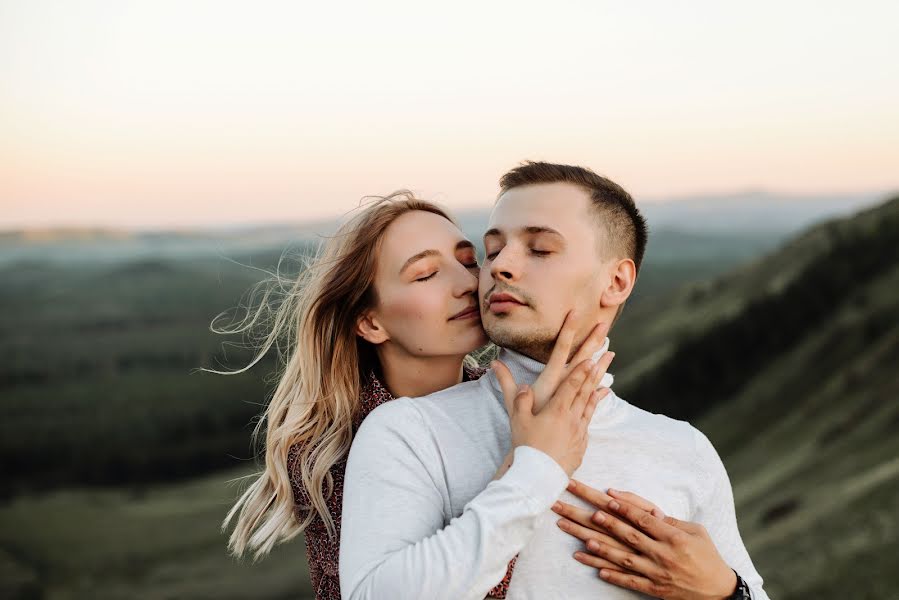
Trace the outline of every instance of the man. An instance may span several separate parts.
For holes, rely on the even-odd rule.
[[[482,598],[503,575],[508,561],[518,554],[508,598],[629,598],[646,596],[600,579],[596,570],[574,560],[571,553],[584,548],[578,539],[560,530],[551,508],[560,497],[572,506],[593,508],[565,490],[570,481],[560,461],[528,445],[515,446],[512,467],[496,481],[490,481],[512,443],[503,386],[508,387],[508,373],[501,366],[481,378],[423,398],[397,400],[379,407],[362,425],[353,443],[346,474],[340,561],[341,586],[345,598]],[[486,259],[480,274],[479,294],[484,328],[492,341],[502,348],[499,357],[517,384],[534,384],[549,358],[569,310],[581,315],[577,341],[585,340],[593,323],[614,321],[632,291],[646,245],[646,226],[630,196],[620,186],[582,167],[529,162],[505,174],[485,239]],[[692,521],[709,535],[694,542],[717,547],[720,559],[696,566],[707,583],[714,582],[707,597],[730,598],[745,582],[754,600],[767,600],[761,581],[739,536],[727,472],[707,437],[687,423],[643,411],[610,392],[598,405],[590,423],[588,447],[573,477],[593,488],[627,489],[651,500],[674,520]],[[690,597],[689,590],[679,590],[670,597]],[[533,408],[539,412],[548,398],[542,397]]]

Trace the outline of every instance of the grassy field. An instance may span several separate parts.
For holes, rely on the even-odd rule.
[[[34,495],[22,495],[0,508],[0,598],[82,599],[173,598],[245,599],[312,598],[302,537],[276,548],[272,555],[257,564],[236,560],[226,554],[226,538],[218,528],[237,491],[236,485],[225,482],[247,473],[247,469],[218,473],[188,482],[137,488],[75,488]]]

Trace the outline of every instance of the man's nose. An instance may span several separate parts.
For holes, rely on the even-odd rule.
[[[494,258],[491,264],[491,274],[495,280],[509,281],[513,281],[517,278],[518,269],[513,250],[512,252],[507,245]]]

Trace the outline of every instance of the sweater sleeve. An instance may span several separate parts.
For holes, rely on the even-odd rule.
[[[763,580],[753,564],[739,532],[731,483],[724,464],[710,440],[699,429],[693,428],[696,443],[698,466],[705,479],[704,489],[709,490],[707,496],[701,501],[693,520],[704,525],[724,561],[741,576],[750,588],[753,600],[770,600],[763,588]]]
[[[347,466],[344,494],[339,566],[342,599],[481,599],[502,579],[511,560],[533,534],[538,516],[550,508],[568,484],[568,475],[551,457],[534,448],[522,446],[514,450],[514,462],[502,478],[494,481],[464,506],[462,514],[448,520],[449,500],[440,448],[417,409],[406,399],[398,399],[379,407],[366,418],[353,441]]]

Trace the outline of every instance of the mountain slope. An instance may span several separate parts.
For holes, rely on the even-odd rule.
[[[872,209],[812,229],[767,257],[708,284],[687,289],[665,305],[641,306],[629,325],[640,324],[639,340],[619,333],[614,344],[636,354],[641,346],[654,349],[640,357],[633,369],[620,371],[619,387],[626,399],[647,409],[690,420],[709,435],[726,464],[732,481],[741,532],[772,598],[889,598],[899,583],[899,339],[899,197]]]

